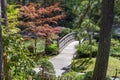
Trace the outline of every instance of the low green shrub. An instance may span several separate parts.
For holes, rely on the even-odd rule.
[[[84,80],[84,75],[79,75],[77,76],[76,76],[74,80]]]
[[[55,75],[54,67],[53,64],[46,59],[41,59],[39,60],[38,60],[37,64],[41,66],[38,67],[40,68],[40,72],[37,74],[41,77],[39,78],[42,78],[42,80],[48,80],[49,78],[50,80],[49,75],[53,75],[53,77],[57,77]],[[45,78],[46,79],[44,79],[44,78]]]
[[[37,64],[41,66],[39,67],[42,68],[42,71],[44,67],[44,71],[52,73],[55,73],[54,69],[53,64],[46,59],[45,60],[44,58],[39,60],[38,59]]]
[[[48,45],[46,48],[46,54],[51,55],[57,54],[59,49],[58,48],[57,43],[55,43]]]
[[[89,42],[87,40],[85,41],[78,46],[77,45],[77,49],[78,57],[89,57],[91,54],[93,58],[94,57],[95,57],[97,53],[98,49],[98,45],[94,39],[92,42],[92,44],[89,44]]]
[[[78,73],[73,71],[71,71],[64,74],[65,77],[69,77],[73,79],[77,76]]]
[[[90,71],[86,73],[84,77],[84,80],[91,80],[92,78],[93,73],[94,72]]]
[[[98,47],[98,43],[94,40],[93,39],[91,46],[87,40],[85,41],[76,47],[77,49],[78,57],[82,58],[89,57],[91,53],[92,57],[95,57],[97,55]],[[119,57],[120,55],[120,41],[115,39],[113,39],[111,40],[111,44],[110,55],[112,56]]]
[[[120,41],[118,40],[112,39],[111,42],[111,48],[110,55],[113,56],[117,57],[118,56],[119,58],[120,54]]]

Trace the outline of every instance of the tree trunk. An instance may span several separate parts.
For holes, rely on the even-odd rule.
[[[48,54],[48,49],[47,51],[48,45],[48,40],[45,40],[45,55]]]
[[[91,60],[92,56],[92,38],[90,33],[88,31],[88,36],[89,44],[91,47],[89,57]]]
[[[0,23],[0,80],[3,80],[4,78],[4,73],[3,62],[3,58],[2,45],[2,30],[1,21]],[[0,21],[1,19],[1,0],[0,1]]]
[[[4,24],[7,28],[8,27],[8,23],[7,10],[7,1],[5,0],[1,0],[1,4],[2,12],[2,16],[4,19]]]
[[[37,39],[34,39],[35,43],[34,41],[34,47],[35,45],[34,49],[34,53],[37,57]]]
[[[111,34],[112,27],[114,15],[114,10],[113,12],[114,6],[114,0],[103,0],[102,3],[102,24],[100,34],[99,47],[97,57],[95,66],[93,74],[93,76],[92,80],[106,80],[105,78],[106,76],[108,64],[109,56],[110,48]]]

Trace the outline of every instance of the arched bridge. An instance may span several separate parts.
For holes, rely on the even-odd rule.
[[[64,73],[70,69],[70,65],[73,59],[74,54],[76,53],[76,49],[75,46],[79,44],[79,43],[80,42],[75,40],[75,34],[77,33],[74,32],[72,32],[66,35],[62,38],[59,40],[58,41],[59,50],[59,54],[48,60],[53,64],[54,68],[55,72],[56,72],[56,76],[60,76]],[[33,69],[37,72],[39,71],[39,68],[37,68]]]
[[[60,76],[67,71],[69,71],[71,62],[72,62],[73,56],[75,55],[76,51],[76,50],[75,46],[79,44],[79,41],[76,41],[75,38],[76,33],[74,32],[72,32],[66,35],[62,38],[59,40],[58,39],[59,53],[58,55],[54,57],[49,60],[53,65],[56,73],[56,76]]]
[[[58,41],[59,52],[60,52],[68,45],[72,42],[75,41],[75,37],[76,33],[74,32],[72,32],[68,34],[63,37],[59,40]]]

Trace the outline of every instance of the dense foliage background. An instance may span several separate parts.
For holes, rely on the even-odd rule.
[[[93,72],[93,64],[95,64],[95,58],[98,53],[99,34],[101,23],[101,18],[102,20],[101,14],[102,0],[5,0],[7,1],[7,5],[2,5],[2,21],[1,19],[2,25],[3,46],[4,66],[4,74],[5,80],[27,80],[27,79],[31,80],[31,78],[35,80],[45,79],[45,77],[48,79],[50,77],[46,77],[46,73],[50,73],[53,74],[56,79],[54,68],[52,64],[48,60],[52,57],[58,54],[59,54],[58,40],[60,39],[67,34],[71,32],[75,32],[76,34],[76,40],[80,40],[83,39],[83,42],[76,46],[77,52],[77,54],[76,59],[73,59],[70,72],[67,73],[62,76],[65,77],[69,76],[73,78],[75,80],[88,80],[88,78],[92,76]],[[109,66],[108,72],[112,73],[107,75],[112,76],[114,76],[116,71],[117,74],[116,77],[120,77],[120,73],[119,66],[113,65],[115,64],[111,62],[114,62],[119,63],[120,55],[120,38],[119,34],[120,32],[113,31],[111,42],[110,58],[111,64],[110,62],[111,67]],[[120,0],[116,0],[115,3],[115,15],[113,25],[117,24],[117,28],[119,28],[120,24]],[[41,70],[41,71],[37,73],[33,70],[36,66],[41,65],[39,66]],[[76,72],[87,72],[85,73],[87,74],[78,76],[74,75],[75,74],[79,74]],[[108,76],[106,80],[109,80]],[[82,64],[77,64],[79,63],[84,63]],[[114,27],[112,28],[116,28],[116,26]],[[6,12],[7,14],[4,13]]]

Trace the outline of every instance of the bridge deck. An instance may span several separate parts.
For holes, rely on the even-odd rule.
[[[54,66],[56,72],[56,76],[58,76],[62,75],[62,73],[66,72],[68,70],[73,58],[74,53],[76,53],[75,45],[76,45],[80,42],[77,41],[75,41],[71,43],[62,50],[59,55],[56,56],[49,60],[51,63],[52,61],[52,63]]]

